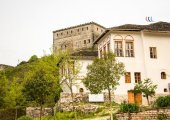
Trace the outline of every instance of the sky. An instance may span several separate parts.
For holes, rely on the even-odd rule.
[[[0,0],[0,64],[5,64],[15,66],[22,61],[26,61],[33,55],[37,55],[39,58],[45,54],[50,54],[52,49],[53,40],[53,36],[52,32],[55,30],[89,22],[93,21],[106,27],[111,27],[120,25],[125,24],[148,24],[161,21],[170,22],[170,0]],[[148,22],[144,19],[151,16],[154,22]]]

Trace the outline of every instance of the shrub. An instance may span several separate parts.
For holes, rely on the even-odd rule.
[[[165,96],[163,97],[158,97],[156,100],[156,106],[159,107],[170,107],[170,96]]]
[[[74,118],[75,117],[75,113],[74,112],[70,112],[68,117],[70,118]]]
[[[134,112],[138,112],[139,110],[139,106],[135,104],[126,103],[128,104],[124,103],[122,103],[120,106],[120,112],[131,112],[129,113]]]
[[[32,120],[34,119],[28,116],[21,116],[21,117],[16,120]]]
[[[166,114],[162,113],[160,113],[159,115],[158,113],[157,120],[167,120],[167,118],[168,118]]]

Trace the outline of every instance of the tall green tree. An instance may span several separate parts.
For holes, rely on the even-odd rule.
[[[43,105],[45,104],[47,99],[50,94],[52,94],[52,90],[54,82],[53,80],[52,82],[53,77],[47,74],[46,73],[46,72],[42,70],[38,70],[40,71],[35,72],[26,83],[24,86],[23,92],[27,99],[27,100],[34,101],[40,105],[40,120],[41,120],[42,110]]]
[[[134,86],[134,88],[133,92],[135,93],[142,92],[146,98],[148,103],[149,106],[150,104],[149,97],[153,97],[155,94],[156,88],[157,90],[157,85],[153,84],[154,83],[150,80],[152,79],[146,78],[148,79],[144,79],[144,81],[141,81]]]
[[[35,101],[40,107],[40,120],[41,118],[43,105],[48,102],[49,97],[50,98],[53,98],[55,102],[56,102],[59,97],[61,90],[59,82],[59,70],[57,65],[61,58],[62,58],[61,55],[53,55],[53,54],[51,55],[42,57],[42,58],[37,60],[33,63],[31,64],[32,66],[32,70],[26,73],[25,77],[26,81],[23,88],[23,92],[27,99],[27,100],[31,101]]]
[[[84,79],[83,82],[86,87],[93,93],[95,94],[103,92],[101,91],[103,90],[107,90],[109,95],[109,101],[111,104],[111,91],[117,88],[116,87],[118,84],[119,86],[119,81],[122,75],[124,75],[124,64],[120,62],[117,61],[114,54],[110,52],[106,54],[105,53],[103,58],[96,58],[90,66],[89,64],[87,68],[88,70],[87,75]]]

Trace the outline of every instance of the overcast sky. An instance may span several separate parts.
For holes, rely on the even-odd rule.
[[[154,22],[163,21],[170,22],[170,0],[0,0],[0,64],[6,64],[16,66],[20,62],[24,60],[28,60],[34,54],[40,57],[45,53],[50,53],[50,49],[53,42],[52,31],[59,29],[76,25],[84,23],[93,21],[106,27],[111,27],[129,23],[134,24],[151,24],[145,20],[145,16],[152,16]]]

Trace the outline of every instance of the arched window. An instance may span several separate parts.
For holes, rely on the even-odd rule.
[[[117,57],[122,57],[123,55],[123,37],[119,35],[116,35],[114,38],[114,52]]]
[[[134,57],[134,40],[132,36],[128,35],[125,37],[125,56],[128,57]]]
[[[80,93],[83,93],[84,91],[83,87],[82,89],[81,87],[79,90]]]
[[[161,79],[166,79],[166,73],[165,72],[161,72]]]

